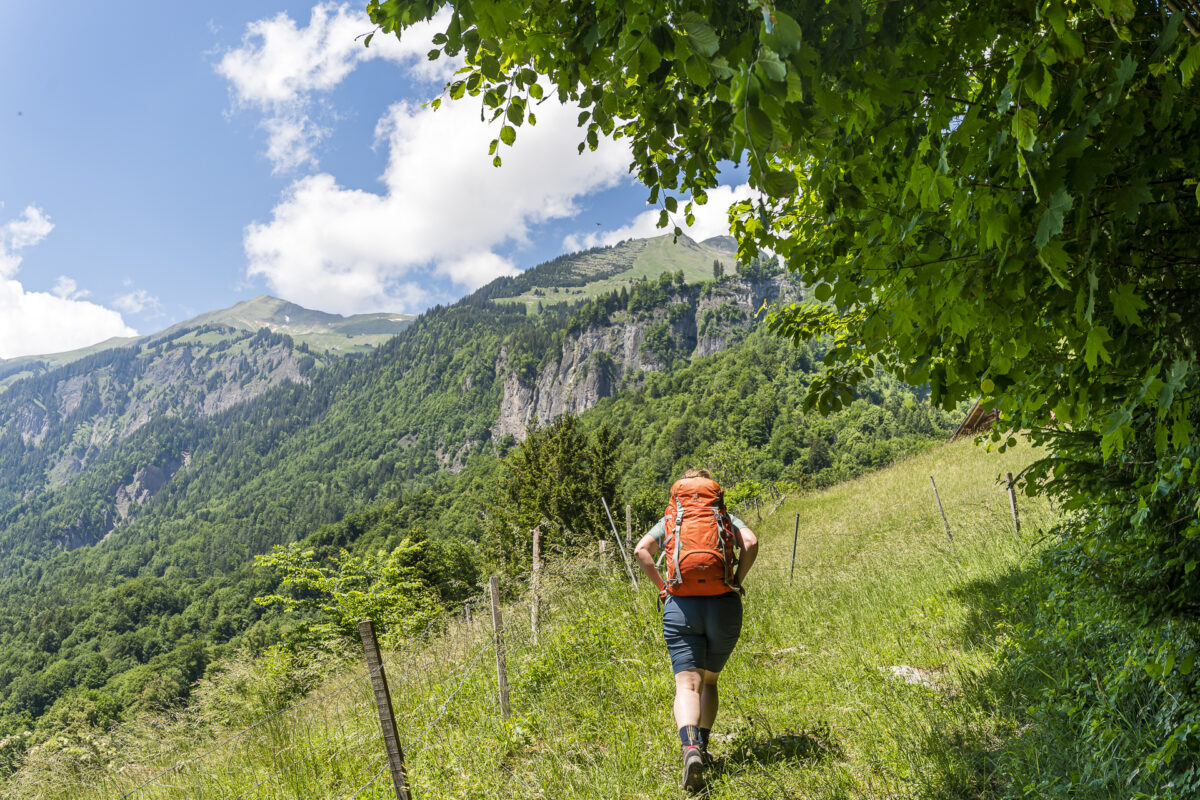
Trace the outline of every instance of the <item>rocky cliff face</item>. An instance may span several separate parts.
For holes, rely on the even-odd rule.
[[[197,329],[151,345],[138,345],[88,358],[9,386],[0,405],[0,443],[8,453],[0,452],[19,467],[0,475],[0,490],[7,488],[25,499],[42,490],[65,486],[113,445],[160,417],[204,419],[255,397],[284,382],[306,382],[303,373],[315,363],[313,357],[297,349],[288,337],[264,331],[258,334],[225,330]],[[178,466],[161,475],[162,467],[143,464],[129,487],[114,488],[112,518],[102,522],[108,529],[120,523],[135,508],[157,492]],[[68,531],[64,545],[69,547],[73,538]],[[180,463],[184,454],[172,455]]]
[[[497,365],[497,375],[503,382],[503,397],[492,437],[512,436],[523,439],[526,426],[534,417],[543,422],[568,412],[577,414],[594,406],[603,398],[613,395],[620,388],[638,384],[644,372],[662,370],[678,359],[702,358],[717,353],[744,337],[761,319],[755,315],[763,306],[791,296],[795,291],[785,275],[759,281],[727,280],[719,283],[675,288],[666,303],[651,309],[618,311],[609,316],[608,324],[587,326],[568,335],[559,352],[551,356],[531,383],[522,380],[509,364],[507,353],[502,350]]]

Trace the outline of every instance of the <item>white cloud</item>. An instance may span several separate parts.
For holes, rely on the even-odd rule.
[[[682,228],[685,234],[698,242],[715,236],[730,235],[728,209],[735,202],[756,197],[748,183],[736,186],[722,185],[709,190],[706,205],[694,205],[694,223],[690,226],[685,224],[681,204],[679,213],[672,215],[673,224],[666,229],[657,227],[660,211],[656,209],[642,212],[630,223],[614,230],[568,235],[563,242],[563,248],[568,251],[578,251],[598,246],[611,245],[632,238],[646,238],[670,233],[676,223]]]
[[[19,217],[0,226],[0,278],[9,278],[16,275],[23,258],[15,252],[37,244],[51,232],[54,226],[42,210],[32,205],[28,205]]]
[[[313,7],[308,25],[302,28],[283,12],[271,18],[249,23],[239,48],[226,52],[215,69],[230,82],[235,106],[257,109],[266,116],[262,124],[268,135],[267,155],[277,173],[317,164],[316,148],[329,133],[329,128],[314,120],[314,96],[334,90],[360,63],[380,58],[409,67],[409,75],[421,81],[444,83],[461,62],[444,58],[431,62],[425,56],[434,34],[445,29],[451,16],[448,9],[405,32],[403,40],[381,34],[373,37],[370,47],[364,47],[360,37],[372,31],[374,27],[360,5],[325,3]]]
[[[88,296],[90,292],[86,290],[80,290],[76,281],[66,276],[59,276],[51,290],[51,294],[61,299],[68,300],[77,300],[82,299]]]
[[[83,347],[114,336],[134,336],[137,332],[125,324],[119,313],[82,299],[88,292],[80,290],[73,279],[62,275],[56,280],[52,293],[26,291],[21,283],[14,279],[23,259],[15,252],[37,244],[48,235],[54,226],[40,209],[32,205],[25,208],[21,216],[0,226],[0,358],[57,352]]]
[[[159,299],[143,289],[137,289],[115,298],[112,303],[116,308],[128,314],[138,314],[147,310],[158,311],[162,308]]]
[[[444,103],[437,111],[406,102],[394,104],[378,125],[377,134],[391,149],[382,194],[344,188],[329,174],[310,175],[294,182],[274,210],[271,222],[248,225],[244,242],[251,276],[263,276],[274,291],[293,302],[342,313],[384,310],[420,310],[430,299],[446,292],[434,286],[438,280],[471,290],[499,275],[516,273],[512,264],[492,252],[503,243],[527,241],[530,226],[552,219],[574,216],[578,197],[616,184],[626,173],[631,154],[624,143],[602,142],[599,150],[578,155],[577,109],[549,100],[537,107],[538,125],[521,129],[515,148],[501,148],[504,166],[496,170],[486,154],[487,142],[497,134],[499,125],[481,122],[477,100]]]

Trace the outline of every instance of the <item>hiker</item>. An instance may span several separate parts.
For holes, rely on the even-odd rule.
[[[663,518],[636,544],[635,555],[644,573],[655,583],[664,602],[663,631],[675,675],[674,716],[682,745],[684,789],[691,790],[702,788],[704,767],[708,762],[708,739],[718,711],[717,679],[741,632],[743,582],[757,556],[757,537],[742,521],[725,511],[722,490],[706,469],[690,469],[672,486],[670,500]],[[666,580],[655,566],[655,555],[666,549]]]

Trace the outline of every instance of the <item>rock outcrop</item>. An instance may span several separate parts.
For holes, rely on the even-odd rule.
[[[746,335],[762,319],[756,314],[763,306],[785,298],[795,291],[785,275],[759,281],[727,280],[719,283],[679,288],[666,304],[649,311],[613,313],[607,325],[591,326],[568,335],[556,357],[550,358],[531,384],[522,380],[510,366],[507,352],[502,349],[496,371],[504,385],[499,415],[491,433],[496,440],[509,435],[522,439],[527,425],[535,417],[542,423],[565,413],[582,413],[621,388],[638,384],[643,373],[662,370],[678,359],[704,358],[723,350]]]

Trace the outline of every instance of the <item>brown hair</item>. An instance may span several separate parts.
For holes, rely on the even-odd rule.
[[[681,479],[697,478],[698,477],[705,478],[711,480],[714,478],[707,469],[698,469],[694,468],[692,469],[688,469],[681,477]]]

